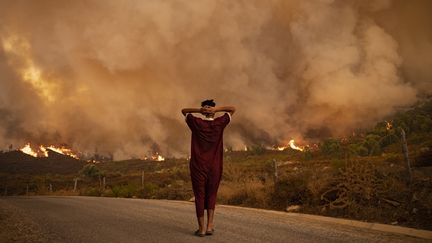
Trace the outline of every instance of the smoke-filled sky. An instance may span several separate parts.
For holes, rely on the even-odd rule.
[[[67,144],[81,152],[113,153],[115,159],[144,156],[156,148],[163,154],[174,156],[185,155],[189,152],[190,133],[180,112],[181,108],[199,106],[201,100],[212,98],[220,105],[235,105],[237,110],[225,135],[225,145],[237,148],[254,144],[284,144],[292,138],[305,143],[311,139],[328,136],[342,136],[358,128],[364,128],[394,113],[396,109],[410,105],[432,92],[432,0],[238,0],[77,0],[73,1],[41,0],[0,0],[0,146],[4,149],[10,144],[20,146],[27,142],[38,144]]]

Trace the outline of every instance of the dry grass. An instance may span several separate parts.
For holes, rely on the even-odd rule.
[[[240,183],[230,182],[222,182],[219,188],[218,197],[219,203],[226,204],[240,205],[254,207],[268,208],[269,196],[269,190],[273,187],[273,183],[264,183],[260,180],[256,179],[250,179]]]

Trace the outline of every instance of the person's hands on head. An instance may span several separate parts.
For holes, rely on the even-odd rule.
[[[215,112],[215,111],[214,107],[209,106],[205,106],[200,109],[201,114],[205,115],[214,114]]]
[[[208,114],[214,115],[216,112],[215,107],[209,106],[208,105],[207,110]]]
[[[207,108],[206,107],[202,107],[200,108],[200,112],[202,115],[206,115],[208,112]]]

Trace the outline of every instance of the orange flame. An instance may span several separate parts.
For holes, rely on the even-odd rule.
[[[47,149],[49,149],[55,152],[65,155],[67,155],[76,159],[79,159],[77,155],[73,153],[71,149],[63,147],[59,148],[51,145],[52,146],[47,147]]]
[[[19,150],[23,152],[24,153],[30,155],[34,157],[48,157],[48,150],[51,150],[58,153],[72,157],[76,159],[79,159],[77,155],[73,153],[71,149],[63,147],[56,147],[52,145],[48,146],[46,146],[40,145],[38,149],[39,150],[33,150],[31,147],[30,143],[27,143],[27,144]]]
[[[386,123],[386,130],[390,130],[394,127],[393,126],[391,122],[385,121]]]
[[[304,149],[304,148],[296,146],[294,142],[294,139],[292,139],[289,141],[289,145],[285,146],[279,146],[271,148],[273,150],[283,151],[289,147],[290,148],[296,150],[303,151]]]
[[[30,143],[27,143],[25,146],[20,149],[20,151],[21,151],[26,154],[30,155],[34,157],[36,157],[39,155],[31,148]]]
[[[161,155],[158,153],[157,153],[151,156],[152,161],[153,160],[158,161],[165,161],[165,158]]]
[[[279,146],[275,148],[277,149],[275,150],[282,151],[284,150],[288,147],[284,146]]]
[[[296,150],[303,151],[304,149],[295,145],[294,140],[295,139],[291,139],[289,142],[289,146],[293,149]]]

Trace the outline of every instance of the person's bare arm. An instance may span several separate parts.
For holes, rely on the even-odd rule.
[[[206,108],[183,108],[185,109],[181,109],[183,110],[181,111],[184,116],[188,113],[199,113],[204,114],[202,113],[206,111],[204,109]]]
[[[220,107],[215,107],[211,109],[214,113],[219,112],[228,112],[232,115],[234,114],[235,110],[236,110],[234,106],[218,106]]]

